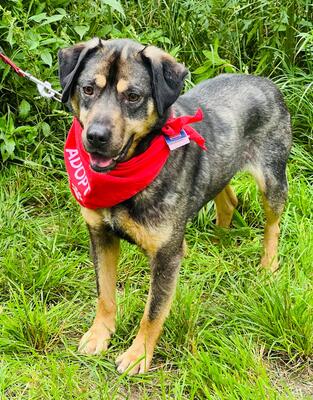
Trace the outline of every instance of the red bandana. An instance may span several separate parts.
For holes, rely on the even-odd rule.
[[[104,208],[108,208],[118,204],[134,196],[145,188],[157,177],[169,156],[170,150],[168,146],[164,135],[159,135],[154,138],[147,150],[125,162],[118,163],[114,169],[105,173],[100,173],[91,169],[89,155],[84,148],[82,141],[82,128],[78,120],[74,118],[72,125],[69,131],[64,150],[65,163],[69,179],[70,188],[72,193],[78,202],[83,206],[90,209]],[[197,131],[187,124],[203,120],[203,113],[199,108],[194,116],[170,117],[162,129],[162,132],[171,138],[178,136],[183,128],[189,139],[195,141],[201,148],[205,150],[204,138]]]

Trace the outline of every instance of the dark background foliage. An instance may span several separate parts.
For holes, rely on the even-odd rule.
[[[301,0],[269,1],[265,0],[221,1],[162,0],[136,1],[98,0],[86,2],[82,1],[50,0],[44,2],[37,0],[3,0],[0,7],[0,44],[4,51],[17,65],[43,80],[48,80],[56,88],[60,89],[57,74],[57,52],[59,48],[97,35],[104,38],[129,37],[145,43],[151,43],[164,48],[185,63],[191,72],[191,82],[196,82],[223,72],[236,72],[257,74],[271,77],[282,89],[292,114],[295,136],[307,146],[312,146],[313,109],[312,105],[313,43],[313,8],[309,1]],[[0,115],[0,147],[2,160],[34,160],[51,166],[61,158],[63,153],[59,150],[69,123],[69,115],[63,106],[52,101],[40,98],[33,84],[15,75],[4,63],[0,62],[0,88],[1,92]]]

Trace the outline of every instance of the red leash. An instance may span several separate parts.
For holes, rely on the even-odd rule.
[[[1,59],[7,64],[20,76],[25,77],[25,75],[24,71],[19,68],[19,67],[14,64],[12,60],[7,57],[7,56],[0,52],[0,59]]]

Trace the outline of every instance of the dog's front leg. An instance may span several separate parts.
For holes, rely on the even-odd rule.
[[[116,278],[116,274],[119,252],[119,240],[111,231],[107,229],[103,222],[102,216],[97,211],[82,209],[82,214],[88,226],[91,240],[91,249],[96,273],[98,297],[96,316],[92,325],[82,338],[79,345],[79,351],[86,354],[97,354],[107,349],[109,340],[111,335],[115,330],[116,300],[115,301]]]
[[[117,358],[118,372],[123,373],[130,367],[129,374],[143,373],[148,371],[152,359],[154,348],[162,330],[163,324],[169,312],[176,285],[177,278],[183,254],[183,246],[182,242],[176,248],[175,243],[169,243],[158,250],[151,260],[151,267],[152,273],[148,298],[143,316],[138,333],[129,349]],[[130,365],[134,365],[132,369]]]

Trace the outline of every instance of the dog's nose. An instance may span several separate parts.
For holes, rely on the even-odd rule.
[[[90,144],[95,146],[100,145],[100,146],[106,144],[109,140],[111,134],[111,130],[108,126],[104,126],[100,124],[96,123],[95,123],[88,128],[86,136],[87,140]]]

